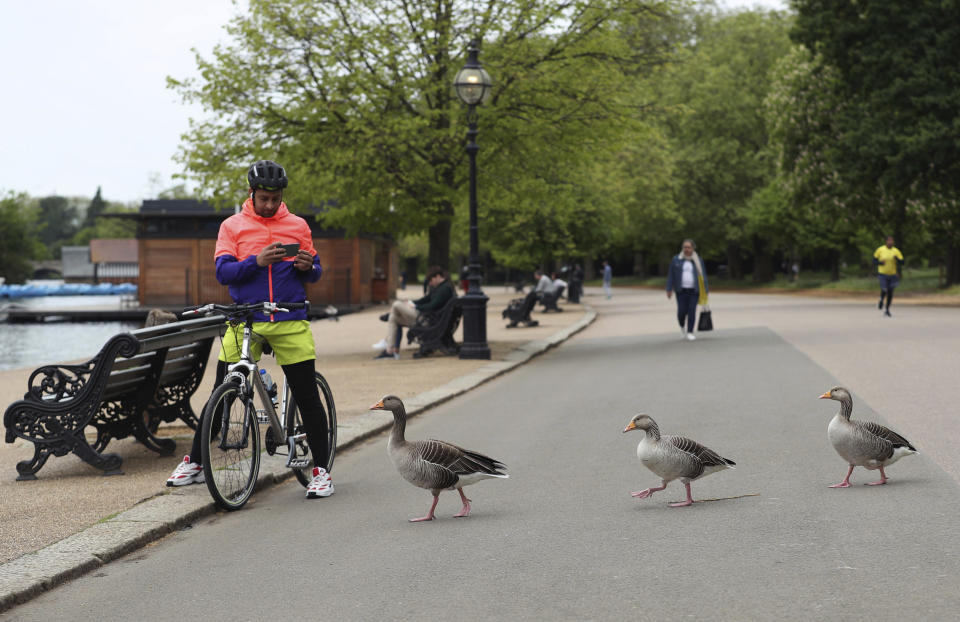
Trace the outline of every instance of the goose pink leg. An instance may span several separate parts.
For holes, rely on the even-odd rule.
[[[853,471],[854,467],[853,465],[850,465],[846,476],[842,482],[829,486],[831,488],[845,488],[850,487],[849,479]]]
[[[419,518],[410,519],[409,523],[410,522],[420,522],[429,521],[433,520],[434,516],[434,512],[438,502],[439,496],[435,495],[430,509],[427,515],[423,517]]]
[[[667,504],[671,507],[683,507],[692,505],[694,502],[691,495],[690,483],[686,482],[684,485],[686,490],[686,501],[682,502]]]
[[[660,491],[666,489],[666,482],[660,487],[652,487],[641,491],[631,492],[631,496],[637,498],[641,499],[651,497],[654,492]]]
[[[866,484],[872,486],[877,485],[882,485],[887,482],[887,478],[885,475],[883,467],[879,467],[881,477],[880,481],[870,482]]]
[[[456,517],[468,517],[471,509],[470,502],[471,500],[466,497],[462,489],[463,488],[457,488],[458,491],[461,497],[463,504],[462,510],[453,516]]]

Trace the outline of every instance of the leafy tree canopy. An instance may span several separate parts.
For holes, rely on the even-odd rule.
[[[9,193],[0,198],[0,276],[4,276],[6,283],[22,283],[33,274],[30,261],[40,250],[40,242],[33,232],[32,211],[29,206],[30,200],[25,194]]]
[[[292,208],[334,199],[339,207],[328,213],[329,222],[354,232],[362,228],[401,235],[429,230],[430,262],[448,266],[451,223],[456,209],[464,208],[466,171],[464,147],[465,114],[451,87],[471,37],[482,42],[481,60],[495,80],[492,100],[480,113],[481,215],[490,234],[520,222],[549,219],[542,227],[558,233],[568,230],[571,212],[601,195],[595,185],[574,188],[574,181],[589,181],[587,161],[596,153],[612,151],[637,122],[636,73],[663,61],[671,42],[652,34],[668,15],[668,3],[654,0],[617,0],[544,2],[535,0],[493,0],[483,3],[448,0],[251,0],[249,11],[236,17],[227,29],[235,42],[215,49],[211,59],[197,58],[202,77],[197,81],[168,79],[187,101],[200,102],[213,117],[192,123],[178,157],[186,172],[215,202],[232,205],[243,192],[246,167],[257,158],[271,157],[288,167],[292,183],[286,195]],[[539,248],[514,249],[501,243],[503,256],[534,258],[555,240],[549,236]]]

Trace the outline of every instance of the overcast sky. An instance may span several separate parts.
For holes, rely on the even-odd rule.
[[[161,2],[130,0],[0,0],[0,55],[6,87],[0,108],[4,128],[0,158],[0,192],[25,192],[33,196],[59,195],[91,197],[100,185],[105,200],[131,202],[155,196],[158,191],[178,183],[171,177],[179,168],[172,159],[190,117],[202,118],[203,110],[183,104],[174,91],[166,89],[166,76],[183,78],[197,75],[192,47],[208,58],[215,44],[229,42],[222,28],[236,11],[231,0],[165,0]],[[725,8],[754,7],[785,9],[787,0],[719,0]]]

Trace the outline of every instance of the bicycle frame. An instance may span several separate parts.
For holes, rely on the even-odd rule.
[[[288,453],[287,467],[294,468],[293,462],[297,457],[296,443],[306,437],[305,433],[288,436],[285,426],[291,415],[286,376],[284,377],[282,388],[278,390],[280,412],[283,418],[278,413],[259,372],[259,368],[250,351],[250,346],[255,334],[252,329],[252,320],[248,319],[244,323],[240,360],[228,366],[228,370],[224,380],[237,379],[241,385],[241,394],[248,400],[252,400],[252,393],[247,383],[251,383],[253,388],[260,400],[275,438],[285,440]],[[227,448],[223,443],[227,437],[226,428],[221,435],[221,449]],[[244,430],[242,437],[243,444],[247,441],[248,430]],[[225,418],[223,425],[227,424]]]

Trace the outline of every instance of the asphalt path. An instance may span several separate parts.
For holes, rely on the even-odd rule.
[[[889,468],[888,486],[862,486],[877,475],[857,468],[850,489],[828,489],[845,475],[845,466],[826,440],[826,425],[839,404],[815,397],[843,380],[815,360],[832,350],[805,351],[767,326],[737,316],[736,303],[715,303],[716,318],[729,326],[691,343],[680,340],[665,303],[645,294],[610,302],[603,321],[536,361],[409,422],[408,438],[436,437],[477,449],[507,463],[511,479],[482,482],[466,490],[474,503],[470,518],[452,519],[460,504],[456,492],[443,493],[434,522],[411,524],[406,519],[426,513],[431,496],[404,483],[388,461],[385,435],[337,458],[334,497],[308,502],[295,482],[263,491],[242,512],[218,515],[6,613],[8,620],[56,620],[95,616],[99,620],[259,620],[281,616],[345,620],[458,619],[469,620],[619,620],[643,616],[658,619],[953,619],[960,604],[960,548],[956,517],[960,508],[960,485],[924,451]],[[654,417],[664,433],[690,436],[738,463],[738,467],[693,483],[693,499],[713,499],[681,509],[666,506],[684,497],[679,481],[643,501],[628,494],[659,482],[634,456],[641,432],[620,433],[638,411]],[[888,422],[853,386],[856,417]],[[803,331],[814,328],[818,317],[810,306]],[[896,428],[913,441],[910,428]]]

